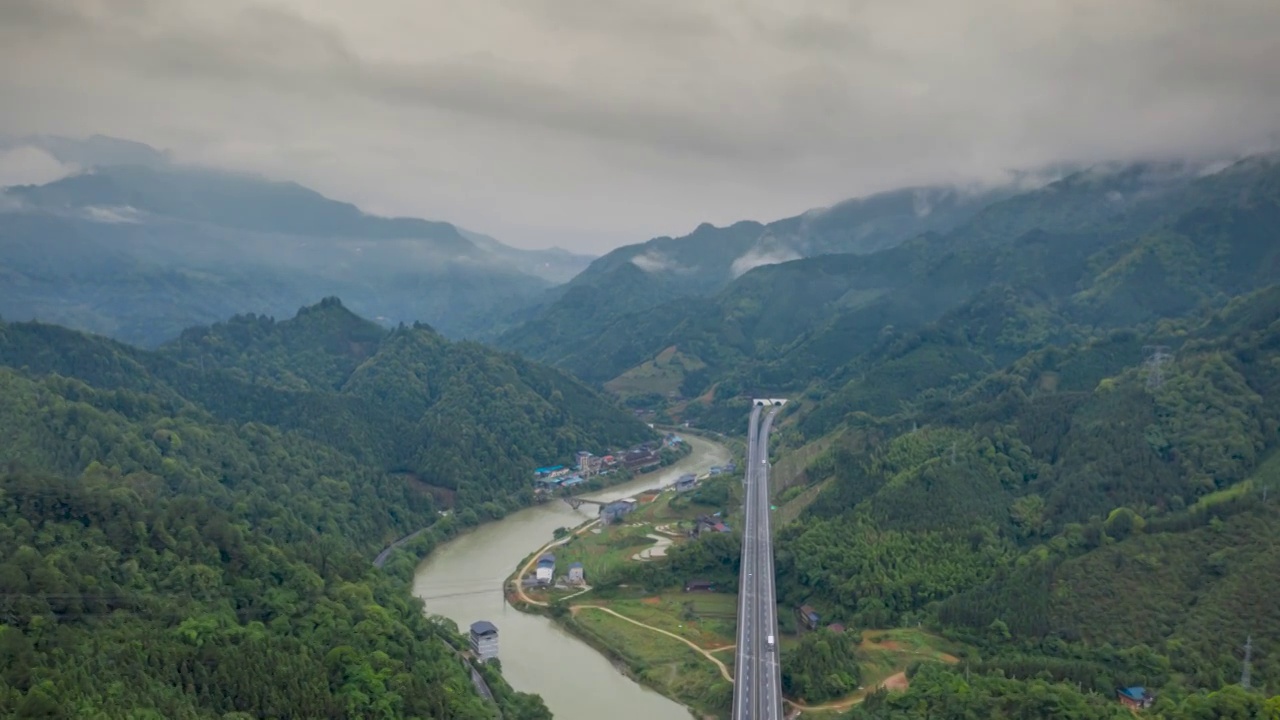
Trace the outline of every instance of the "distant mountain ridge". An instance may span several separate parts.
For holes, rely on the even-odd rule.
[[[10,137],[0,136],[0,150],[23,148],[33,148],[48,154],[59,162],[82,170],[98,166],[135,165],[158,167],[170,164],[172,160],[169,153],[139,142],[97,134],[86,138],[72,138],[56,135],[42,134]]]
[[[449,335],[465,337],[489,326],[492,312],[524,303],[586,266],[589,257],[566,252],[517,249],[445,222],[373,216],[348,203],[331,200],[296,183],[274,182],[256,176],[171,164],[165,154],[137,143],[98,136],[85,141],[43,136],[8,141],[39,148],[82,171],[43,185],[14,186],[0,191],[0,314],[15,320],[38,318],[152,347],[177,335],[183,328],[240,313],[284,315],[325,295],[342,295],[358,310],[385,323],[426,321]],[[99,161],[126,163],[93,165]]]
[[[920,263],[932,264],[966,246],[999,245],[1030,231],[1069,232],[1088,227],[1103,231],[1118,218],[1126,217],[1132,229],[1167,207],[1158,201],[1192,182],[1199,175],[1197,167],[1179,163],[1142,163],[1080,170],[1041,187],[1028,181],[979,192],[940,188],[916,188],[882,194],[764,225],[745,221],[721,229],[705,224],[683,239],[659,238],[643,245],[620,248],[600,258],[572,282],[543,294],[542,305],[496,339],[499,345],[563,367],[599,383],[671,346],[689,338],[682,328],[703,327],[704,302],[725,303],[725,316],[709,324],[727,328],[770,308],[745,299],[774,295],[772,307],[789,308],[778,317],[792,341],[811,326],[785,317],[825,316],[837,306],[872,302],[883,289],[904,281]],[[859,273],[864,266],[871,275],[846,285],[830,276],[830,272]],[[770,292],[771,281],[793,274],[794,280],[784,280],[792,295]],[[669,334],[665,340],[637,338],[647,332]],[[804,297],[821,305],[798,306],[791,297]],[[816,273],[814,287],[806,287],[805,268]],[[820,287],[834,296],[815,297]]]
[[[710,296],[753,268],[834,252],[866,253],[891,247],[923,232],[949,229],[973,216],[991,202],[1014,194],[1016,185],[966,190],[953,187],[922,187],[902,189],[851,200],[770,223],[744,221],[720,228],[705,222],[685,237],[658,237],[644,243],[617,248],[592,262],[584,271],[564,285],[548,290],[533,306],[520,309],[514,326],[490,337],[498,345],[554,362],[559,346],[573,342],[566,334],[600,333],[616,317],[655,308],[674,298]]]
[[[134,214],[132,221],[140,221],[149,215],[249,231],[334,238],[387,239],[423,239],[433,241],[440,249],[471,255],[476,249],[452,224],[411,218],[386,218],[365,214],[352,204],[332,200],[293,182],[270,182],[254,176],[178,166],[152,167],[141,165],[105,166],[40,186],[19,186],[6,189],[7,196],[29,210],[52,212],[70,212],[95,208],[108,210],[121,209]]]
[[[641,269],[620,267],[608,287],[572,282],[562,297],[533,320],[503,336],[515,348],[609,388],[636,403],[670,406],[680,419],[697,419],[728,430],[741,419],[733,397],[758,390],[809,394],[806,434],[826,432],[851,412],[891,413],[903,390],[889,379],[916,372],[921,391],[953,375],[989,371],[1046,342],[1069,342],[1098,328],[1134,326],[1216,305],[1280,276],[1272,229],[1280,223],[1280,165],[1270,156],[1248,159],[1206,175],[1187,165],[1150,163],[1089,170],[993,203],[947,233],[927,233],[875,253],[821,255],[755,268],[709,295],[648,296],[652,306],[626,312],[626,300],[609,300],[609,292],[645,294],[654,288]],[[980,334],[993,355],[954,354],[912,355],[932,337],[970,337]]]

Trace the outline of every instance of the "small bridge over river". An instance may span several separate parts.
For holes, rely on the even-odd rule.
[[[583,504],[590,504],[602,507],[607,504],[605,501],[592,500],[574,496],[567,496],[562,499],[576,510]]]

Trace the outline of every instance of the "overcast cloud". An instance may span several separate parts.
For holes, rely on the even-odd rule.
[[[1280,121],[1280,4],[1271,0],[469,0],[0,0],[0,133],[109,134],[173,150],[174,158],[293,179],[376,212],[444,219],[521,246],[557,245],[595,251],[661,234],[684,234],[702,221],[771,220],[851,196],[910,183],[997,178],[1004,170],[1058,161],[1225,155],[1274,148]]]

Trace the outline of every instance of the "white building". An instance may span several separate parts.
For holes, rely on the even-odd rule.
[[[496,626],[490,622],[481,620],[472,624],[470,628],[470,647],[475,657],[482,662],[498,657],[498,632]]]
[[[555,566],[555,556],[550,553],[545,553],[538,559],[537,566],[535,573],[535,580],[541,583],[550,584],[554,578]]]

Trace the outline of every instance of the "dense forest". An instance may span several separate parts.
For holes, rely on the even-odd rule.
[[[819,702],[848,695],[860,687],[859,655],[857,647],[862,638],[854,633],[837,633],[821,628],[803,636],[796,646],[783,652],[781,660],[781,682],[786,696],[810,702]]]
[[[855,714],[864,718],[1126,718],[1116,688],[1143,686],[1156,697],[1151,714],[1167,718],[1280,718],[1280,608],[1270,591],[1280,580],[1280,180],[1278,158],[1257,156],[1200,178],[1171,178],[1146,169],[1081,173],[1039,190],[997,202],[947,232],[921,236],[877,252],[803,259],[752,270],[717,293],[617,319],[629,331],[585,338],[561,363],[602,384],[642,362],[645,377],[680,377],[681,402],[655,401],[660,413],[733,432],[744,430],[751,393],[792,398],[775,437],[778,455],[816,446],[815,459],[777,492],[791,522],[779,528],[777,562],[779,598],[787,612],[805,603],[854,632],[897,627],[930,628],[963,648],[957,666],[920,665],[905,695],[874,694]],[[690,573],[731,583],[738,550],[701,543],[672,549],[668,569],[648,568],[630,578],[655,586]],[[845,687],[848,659],[829,646],[789,665],[791,691],[824,698]]]
[[[1077,685],[1056,680],[1048,674],[1021,680],[997,674],[974,674],[956,671],[937,665],[923,665],[911,676],[911,687],[905,694],[893,695],[882,691],[871,695],[864,703],[854,707],[850,717],[854,720],[968,720],[972,718],[999,720],[1058,718],[1073,720],[1131,720],[1136,714],[1105,694],[1081,694]],[[1154,704],[1140,715],[1171,720],[1272,720],[1280,716],[1280,697],[1267,698],[1257,693],[1250,693],[1236,685],[1219,690],[1176,699],[1166,696],[1156,698]]]
[[[330,299],[282,323],[252,316],[193,331],[155,353],[42,324],[0,324],[0,696],[0,715],[30,717],[246,718],[251,717],[486,718],[547,718],[539,698],[513,692],[491,673],[500,707],[487,704],[472,689],[461,636],[450,623],[428,619],[407,590],[414,557],[480,518],[497,517],[528,501],[527,474],[537,461],[567,460],[573,451],[648,438],[648,429],[565,375],[472,345],[448,343],[426,327],[379,331]],[[379,572],[371,558],[391,540],[430,527]]]
[[[1280,608],[1269,589],[1280,586],[1280,163],[1256,157],[1204,177],[1164,177],[1148,168],[1084,173],[966,214],[952,226],[867,252],[810,258],[751,270],[714,293],[632,314],[623,302],[594,304],[593,334],[564,341],[561,364],[593,382],[612,382],[639,367],[678,385],[677,400],[654,390],[660,413],[735,432],[745,428],[747,396],[761,388],[792,398],[775,437],[778,453],[821,447],[778,499],[791,522],[779,527],[776,564],[783,608],[808,604],[849,634],[811,633],[783,657],[788,692],[813,700],[838,697],[859,685],[857,633],[896,627],[926,627],[957,646],[957,664],[915,663],[905,694],[874,693],[853,714],[860,718],[1121,718],[1116,688],[1142,685],[1156,696],[1149,714],[1167,719],[1280,718]],[[252,314],[191,331],[153,352],[36,323],[0,324],[0,513],[2,602],[0,710],[24,716],[268,717],[289,706],[319,717],[491,717],[494,711],[471,692],[456,628],[424,618],[403,588],[412,558],[461,529],[529,503],[528,468],[649,438],[651,430],[569,375],[470,343],[451,343],[423,324],[383,330],[329,299],[282,322]],[[737,575],[738,539],[720,534],[673,548],[666,563],[635,564],[621,580],[666,588],[696,575],[730,587]],[[504,717],[546,717],[540,702],[495,682]],[[387,542],[429,526],[378,574],[368,561]],[[612,293],[654,292],[634,263],[621,263]],[[713,482],[700,499],[719,509],[732,495]]]
[[[781,602],[812,604],[826,618],[860,629],[924,624],[973,649],[960,668],[922,670],[906,696],[874,698],[856,713],[864,718],[1121,717],[1114,690],[1138,684],[1156,693],[1152,714],[1168,718],[1276,718],[1280,680],[1280,610],[1268,588],[1280,586],[1280,452],[1280,285],[1127,328],[1091,330],[1050,323],[1060,342],[1038,347],[994,370],[974,371],[953,363],[953,374],[939,378],[932,365],[966,355],[991,359],[998,345],[978,329],[1015,319],[997,303],[945,318],[907,341],[909,361],[889,370],[890,358],[868,369],[867,391],[896,401],[844,416],[834,445],[805,470],[805,480],[822,488],[800,518],[780,531],[777,561]],[[802,443],[810,417],[800,416],[790,430]],[[1247,641],[1251,691],[1238,686],[1244,676]],[[1216,257],[1231,259],[1232,247],[1222,243]]]
[[[1260,155],[1205,176],[1157,163],[1077,172],[1045,187],[995,201],[957,222],[868,252],[842,252],[756,267],[713,292],[652,303],[644,300],[664,275],[623,262],[608,285],[591,295],[581,281],[569,284],[565,297],[510,337],[510,347],[547,359],[589,381],[608,385],[643,376],[671,417],[728,432],[744,432],[749,394],[803,396],[814,403],[802,429],[809,438],[826,434],[855,411],[890,416],[923,391],[953,388],[1000,368],[1035,348],[1090,339],[1107,330],[1147,326],[1274,282],[1277,250],[1272,229],[1280,219],[1280,161]],[[638,293],[634,311],[622,300],[595,297],[605,291],[622,296]],[[584,294],[586,308],[573,315],[568,293]],[[658,382],[652,367],[674,353],[677,361],[664,365]],[[953,342],[927,342],[932,336],[949,333]]]

